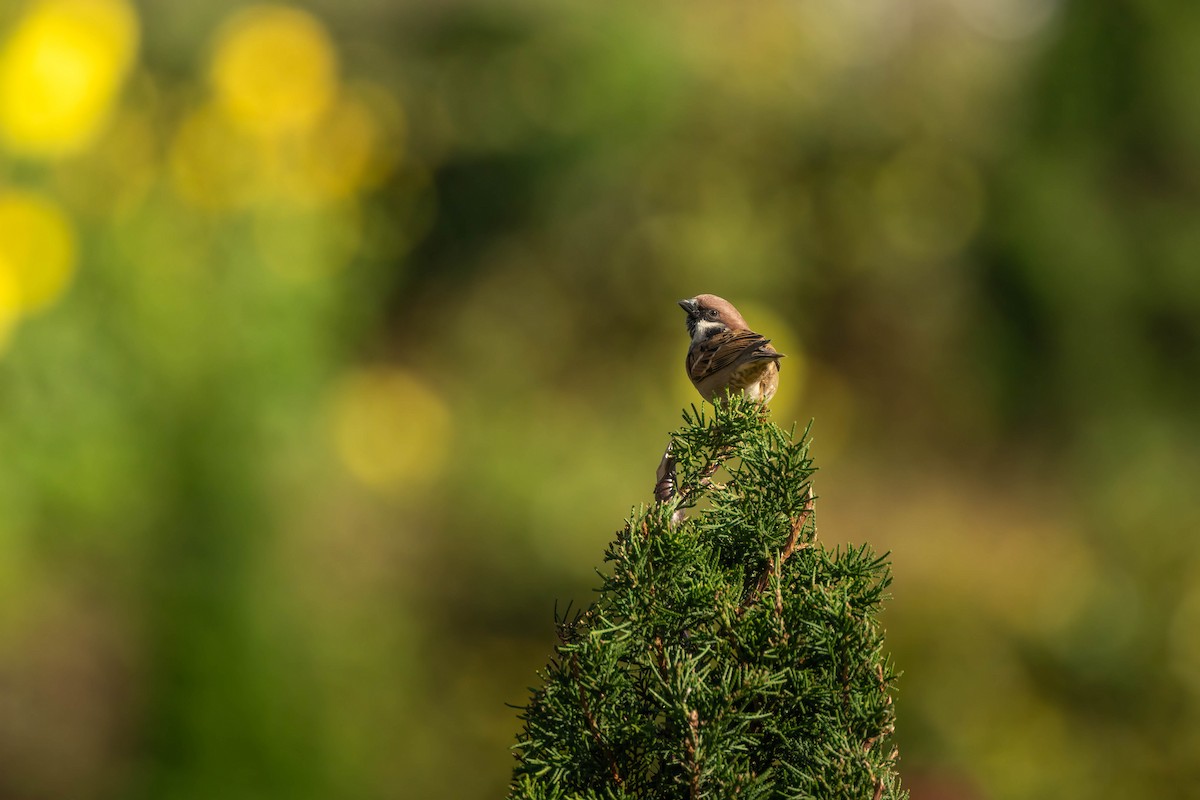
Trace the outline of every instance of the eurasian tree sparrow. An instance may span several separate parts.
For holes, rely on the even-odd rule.
[[[687,328],[692,340],[686,358],[687,373],[693,384],[705,400],[712,402],[728,393],[740,393],[754,401],[765,405],[775,393],[778,385],[779,359],[784,356],[771,347],[769,340],[749,329],[744,319],[732,304],[715,295],[702,294],[677,302],[687,314]]]

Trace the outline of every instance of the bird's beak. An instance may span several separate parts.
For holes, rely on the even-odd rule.
[[[698,305],[695,299],[684,299],[678,301],[678,305],[690,316],[694,316],[698,309]]]

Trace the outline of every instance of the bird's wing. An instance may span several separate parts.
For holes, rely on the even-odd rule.
[[[686,365],[689,376],[695,381],[702,381],[707,377],[738,365],[752,361],[772,359],[777,360],[784,357],[770,346],[770,340],[750,330],[737,331],[727,330],[712,336],[689,351]]]

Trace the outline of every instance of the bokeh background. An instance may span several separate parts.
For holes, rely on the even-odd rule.
[[[209,0],[3,0],[0,4],[0,798],[490,798],[505,792],[520,704],[553,646],[553,607],[588,602],[604,547],[632,507],[649,499],[654,467],[681,408],[698,400],[682,374],[686,335],[675,299],[706,291],[728,296],[787,356],[773,414],[782,424],[814,418],[821,539],[892,550],[895,578],[887,641],[904,673],[897,705],[902,773],[916,800],[1200,797],[1200,23],[1191,0],[766,0],[757,3],[546,0],[337,0],[291,5]]]

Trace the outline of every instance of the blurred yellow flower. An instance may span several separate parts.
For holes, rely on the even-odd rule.
[[[323,25],[311,14],[295,8],[273,5],[259,5],[242,10],[231,18],[219,35],[214,49],[211,76],[220,107],[232,122],[251,133],[268,138],[289,132],[307,130],[313,126],[331,103],[338,89],[337,60],[334,47]]]
[[[379,125],[370,107],[359,98],[350,97],[340,99],[307,139],[299,156],[299,171],[305,184],[303,192],[321,198],[340,198],[348,196],[377,179],[378,156],[381,134]]]
[[[343,93],[311,128],[275,147],[260,141],[260,157],[257,162],[262,196],[271,206],[285,205],[294,208],[304,208],[350,197],[364,187],[377,181],[385,168],[380,147],[381,129],[372,109],[360,99]]]
[[[34,2],[16,24],[0,52],[0,134],[11,149],[28,155],[52,157],[76,153],[91,142],[110,112],[115,97],[133,61],[138,41],[138,22],[134,12],[125,0],[41,0]]]
[[[74,271],[77,251],[73,227],[63,212],[49,200],[26,192],[8,191],[0,193],[0,328],[8,304],[17,315],[25,315],[38,311],[54,301],[62,293]],[[3,283],[9,283],[12,288],[4,289]]]
[[[275,211],[280,208],[305,211],[352,199],[358,191],[379,181],[388,172],[398,155],[380,147],[384,134],[372,106],[354,95],[343,95],[308,129],[284,140],[261,139],[240,128],[212,102],[192,110],[179,124],[170,147],[169,159],[171,182],[178,195],[197,207],[214,210],[256,205]]]
[[[0,353],[3,352],[13,329],[20,316],[20,291],[14,275],[4,262],[0,259]]]
[[[387,492],[427,487],[441,475],[448,457],[452,430],[450,413],[442,399],[415,375],[399,368],[357,370],[344,377],[336,390],[331,412],[331,429],[337,453],[352,475],[371,488]]]

